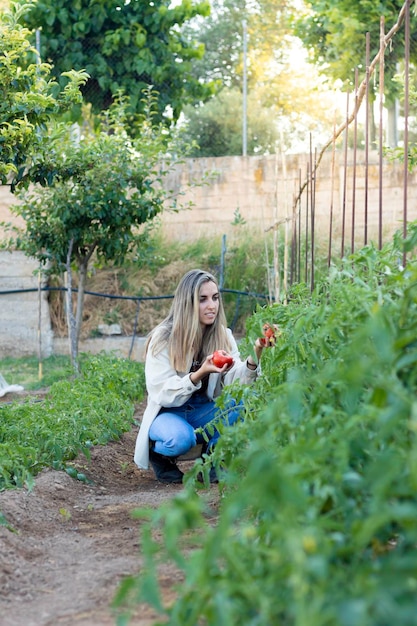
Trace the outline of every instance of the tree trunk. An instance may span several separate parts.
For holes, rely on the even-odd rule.
[[[369,112],[369,126],[370,148],[372,150],[376,150],[378,146],[377,145],[377,132],[376,128],[375,115],[374,106],[375,98],[371,97],[370,101]]]
[[[76,317],[76,332],[77,350],[79,342],[81,331],[83,316],[84,298],[85,292],[85,288],[87,276],[88,264],[88,260],[84,260],[79,266],[78,271],[78,276],[79,280],[78,287],[77,306]]]
[[[66,299],[67,319],[67,323],[69,343],[71,362],[76,374],[79,374],[78,351],[78,345],[76,329],[76,321],[73,310],[72,297],[72,278],[71,261],[73,245],[73,239],[71,239],[68,249],[66,263]]]
[[[386,143],[390,148],[394,148],[398,147],[399,142],[398,131],[398,109],[399,105],[397,99],[395,102],[388,105],[388,113],[387,136]]]

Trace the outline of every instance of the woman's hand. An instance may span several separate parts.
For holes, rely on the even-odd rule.
[[[256,357],[256,361],[255,363],[251,357],[247,357],[247,362],[249,369],[255,370],[260,360],[263,349],[265,347],[263,343],[262,338],[257,338],[255,342],[253,347],[255,356]]]
[[[259,337],[255,340],[254,347],[254,353],[256,357],[256,363],[248,356],[247,362],[250,369],[256,369],[261,357],[263,349],[266,348],[272,347],[275,345],[277,337],[279,337],[281,333],[278,326],[274,324],[264,324],[263,329],[263,337]]]
[[[207,356],[202,363],[199,369],[194,372],[190,373],[190,378],[191,382],[195,385],[209,374],[213,373],[217,373],[222,374],[224,373],[233,366],[233,362],[225,362],[223,366],[220,367],[216,366],[213,360],[214,353]],[[222,350],[216,352],[225,357],[230,357],[226,351]]]
[[[215,372],[219,373],[223,373],[232,367],[234,363],[233,357],[224,350],[217,350],[212,354],[207,357],[205,362],[210,369],[210,373]]]

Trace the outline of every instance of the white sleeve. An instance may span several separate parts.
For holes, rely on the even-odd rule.
[[[188,401],[192,394],[202,386],[200,381],[196,386],[191,382],[189,373],[178,373],[172,366],[169,359],[167,350],[165,348],[156,355],[152,354],[152,341],[146,357],[145,366],[145,372],[147,392],[150,399],[159,405],[167,408],[181,406]]]
[[[224,375],[224,384],[227,385],[237,380],[238,380],[243,384],[249,384],[255,381],[259,373],[259,366],[254,370],[247,367],[247,359],[242,360],[240,354],[236,341],[230,329],[227,329],[232,348],[230,353],[234,360],[234,366]]]

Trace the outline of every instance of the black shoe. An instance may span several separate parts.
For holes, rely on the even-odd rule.
[[[219,483],[219,480],[217,472],[215,466],[211,467],[209,474],[209,479],[211,484],[215,484]]]
[[[210,484],[215,484],[219,483],[219,479],[215,467],[211,467],[209,473],[209,480]],[[204,483],[204,476],[202,472],[198,472],[197,479],[200,483]]]
[[[155,452],[154,450],[150,449],[149,454],[149,460],[158,481],[164,483],[182,483],[183,477],[184,475],[178,467],[174,458],[168,457]]]

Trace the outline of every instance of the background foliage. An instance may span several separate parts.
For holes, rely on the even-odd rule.
[[[84,71],[76,72],[71,68],[59,77],[63,84],[61,91],[51,73],[52,69],[48,63],[41,63],[35,49],[29,43],[29,30],[20,26],[19,21],[24,13],[23,9],[19,10],[14,6],[11,11],[0,11],[0,137],[0,184],[20,179],[25,171],[31,157],[39,148],[46,130],[47,122],[66,111],[76,104],[81,102],[81,94],[79,88],[88,78]]]
[[[56,76],[70,69],[85,69],[91,76],[83,88],[84,101],[92,104],[93,111],[97,113],[109,107],[118,92],[122,91],[128,94],[131,114],[143,113],[142,92],[152,86],[159,94],[157,111],[160,122],[169,107],[170,117],[176,120],[184,104],[188,102],[208,98],[213,88],[205,81],[194,79],[191,74],[192,63],[203,54],[203,48],[196,39],[187,39],[182,32],[183,24],[195,16],[206,16],[209,11],[209,2],[191,2],[187,0],[173,6],[169,0],[156,0],[150,3],[137,0],[121,4],[115,0],[96,2],[36,0],[25,20],[25,24],[33,29],[41,29],[41,58],[52,62]]]
[[[293,17],[300,12],[299,3],[288,1],[278,3],[267,0],[258,0],[249,3],[243,0],[212,0],[210,16],[203,20],[193,20],[184,27],[205,45],[205,54],[192,65],[193,76],[206,76],[217,82],[217,91],[209,101],[186,105],[184,112],[188,136],[198,142],[193,151],[194,156],[242,155],[243,106],[245,86],[244,76],[246,68],[247,154],[270,154],[284,146],[292,151],[308,150],[306,138],[310,132],[320,141],[331,132],[332,120],[328,111],[334,109],[334,99],[331,86],[326,86],[315,68],[308,65],[300,42],[294,35]],[[246,38],[246,55],[243,47]]]
[[[367,0],[360,0],[356,2],[349,0],[312,0],[295,19],[295,32],[311,52],[311,60],[322,68],[323,72],[331,79],[345,81],[350,87],[354,85],[354,68],[359,67],[363,71],[365,64],[365,34],[370,33],[370,60],[375,57],[380,47],[380,20],[382,16],[385,21],[385,32],[389,31],[397,21],[400,11],[404,4],[403,0],[394,0],[378,3]],[[394,45],[390,46],[385,57],[385,67],[386,95],[387,99],[391,104],[398,93],[393,78],[398,72],[404,57],[404,31],[400,30],[396,37]],[[417,61],[417,46],[413,36],[410,41],[410,55],[413,62]],[[414,31],[417,19],[414,11],[410,11],[410,29]]]

